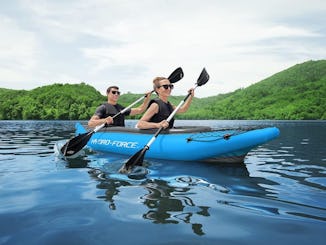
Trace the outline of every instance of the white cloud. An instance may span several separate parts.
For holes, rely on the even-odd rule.
[[[19,74],[19,72],[26,72],[34,69],[37,65],[37,59],[34,58],[38,55],[37,49],[38,43],[33,33],[20,29],[14,21],[6,17],[0,16],[0,32],[3,33],[2,37],[0,40],[0,72],[1,76],[7,76],[14,79],[19,80],[24,79]]]
[[[0,41],[1,63],[0,77],[1,87],[24,88],[35,88],[35,81],[41,81],[45,84],[56,81],[65,82],[87,82],[103,93],[110,82],[115,82],[125,91],[141,93],[150,89],[152,78],[159,75],[167,75],[178,66],[183,66],[185,78],[177,84],[174,94],[184,94],[195,82],[201,70],[205,66],[210,74],[211,80],[208,84],[198,89],[197,96],[203,97],[232,91],[241,87],[245,87],[292,65],[312,59],[324,59],[326,55],[324,39],[325,35],[322,25],[325,21],[324,13],[326,9],[326,3],[320,0],[304,1],[289,0],[285,1],[275,0],[264,3],[256,0],[244,1],[201,1],[197,0],[177,1],[166,0],[120,1],[94,0],[67,1],[45,1],[35,0],[10,3],[12,8],[2,8],[0,30],[8,35]],[[7,48],[11,44],[14,49]]]

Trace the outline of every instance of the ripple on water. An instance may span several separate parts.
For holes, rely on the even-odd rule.
[[[148,242],[155,240],[173,244],[178,239],[188,238],[184,243],[225,243],[235,244],[245,241],[259,244],[260,238],[282,236],[284,243],[300,243],[303,238],[323,241],[324,236],[325,208],[326,176],[323,128],[319,127],[315,135],[310,132],[313,127],[303,130],[299,127],[283,126],[280,137],[251,151],[242,166],[219,165],[195,162],[166,162],[158,160],[145,162],[145,168],[149,172],[140,179],[133,179],[117,172],[128,157],[90,152],[86,149],[86,154],[74,159],[58,159],[54,156],[53,147],[56,142],[61,140],[65,142],[73,133],[73,122],[18,122],[9,127],[0,122],[0,199],[1,227],[6,228],[5,233],[0,239],[0,243],[19,244],[23,242],[31,244],[69,244],[75,244],[91,240],[88,234],[107,235],[103,241],[109,241],[112,236],[128,239],[141,237]],[[127,237],[124,231],[126,227],[131,228]],[[228,126],[232,121],[222,122]],[[149,231],[142,236],[144,230]]]

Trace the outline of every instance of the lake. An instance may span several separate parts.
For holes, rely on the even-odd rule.
[[[147,163],[148,174],[143,179],[130,179],[126,175],[118,174],[118,170],[129,157],[124,157],[85,150],[85,155],[77,159],[65,161],[54,156],[53,146],[58,141],[68,139],[73,136],[75,121],[0,121],[0,244],[80,244],[257,244],[324,244],[326,231],[326,121],[221,121],[217,120],[197,121],[176,120],[176,125],[200,125],[218,128],[250,126],[277,126],[281,131],[280,137],[250,151],[243,164],[223,164],[195,162],[172,162],[157,160],[152,160]],[[135,121],[129,119],[126,126],[134,126]]]

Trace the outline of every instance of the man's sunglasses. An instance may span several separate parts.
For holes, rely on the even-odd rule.
[[[167,90],[169,87],[171,90],[175,87],[174,86],[173,84],[164,84],[166,85],[162,85],[158,86],[158,88],[162,87]]]
[[[120,95],[120,91],[112,91],[110,92],[114,95],[118,94],[116,95]]]

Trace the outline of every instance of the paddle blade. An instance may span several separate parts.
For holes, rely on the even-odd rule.
[[[68,157],[76,154],[77,153],[86,145],[93,134],[95,132],[89,132],[87,133],[81,134],[69,140],[60,150],[63,155]]]
[[[137,165],[141,166],[143,162],[144,158],[146,152],[149,148],[145,146],[145,147],[133,155],[123,166],[119,171],[121,173],[129,173],[132,168],[132,167]]]
[[[168,79],[171,83],[175,83],[182,79],[184,75],[183,71],[181,67],[177,68],[175,71],[174,70],[171,74],[168,78]]]
[[[210,77],[205,68],[204,67],[198,79],[196,84],[198,85],[196,86],[201,86],[207,83]]]

